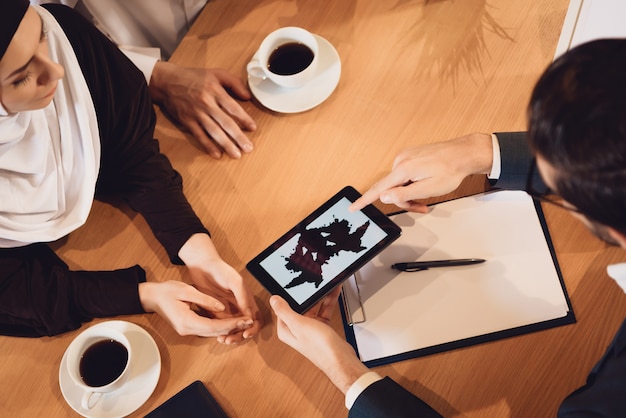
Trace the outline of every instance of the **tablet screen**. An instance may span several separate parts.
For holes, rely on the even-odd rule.
[[[380,211],[371,205],[360,211],[350,212],[347,207],[361,195],[351,187],[346,187],[288,232],[249,263],[247,267],[271,293],[283,296],[297,312],[304,312],[331,290],[377,254],[399,236],[401,230]]]

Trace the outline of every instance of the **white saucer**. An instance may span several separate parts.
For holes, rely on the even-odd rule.
[[[334,90],[339,82],[341,71],[341,61],[336,49],[326,39],[314,34],[318,42],[319,52],[319,59],[316,76],[305,86],[295,89],[279,86],[270,80],[257,77],[248,76],[248,82],[252,93],[259,102],[270,110],[283,113],[296,113],[305,111],[315,107],[327,99]]]
[[[67,349],[63,356],[59,371],[59,382],[62,394],[69,405],[78,413],[86,417],[101,418],[114,418],[121,417],[131,414],[147,401],[155,389],[159,379],[161,370],[161,357],[157,346],[150,334],[141,327],[129,322],[116,320],[103,322],[92,327],[104,326],[114,328],[124,332],[130,343],[133,351],[137,353],[133,358],[129,379],[124,386],[113,392],[104,394],[97,404],[91,409],[84,409],[81,405],[82,389],[75,385],[67,370]]]

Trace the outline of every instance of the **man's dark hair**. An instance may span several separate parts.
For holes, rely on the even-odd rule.
[[[626,234],[626,40],[614,39],[605,39],[590,42],[572,49],[553,62],[542,75],[534,88],[529,106],[529,139],[531,149],[556,168],[555,191],[591,219]]]

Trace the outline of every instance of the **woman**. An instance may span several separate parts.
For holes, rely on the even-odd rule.
[[[191,208],[182,191],[182,181],[153,139],[155,117],[143,76],[108,39],[71,9],[58,5],[30,6],[27,0],[0,3],[0,334],[21,336],[53,335],[77,328],[84,322],[98,317],[154,311],[159,313],[182,335],[216,336],[220,343],[235,343],[255,335],[259,331],[258,309],[240,275],[220,258],[206,229]],[[224,303],[181,282],[146,282],[144,270],[138,266],[107,272],[71,271],[45,243],[57,240],[81,226],[86,221],[94,196],[113,195],[121,197],[144,217],[174,263],[187,265],[195,285],[206,292],[210,289],[233,298],[238,312],[232,315],[226,312]],[[195,304],[214,314],[214,320],[198,315],[189,307]]]

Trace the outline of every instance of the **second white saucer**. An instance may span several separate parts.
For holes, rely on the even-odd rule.
[[[129,341],[134,352],[141,353],[134,357],[132,362],[129,379],[120,389],[103,395],[99,402],[91,409],[85,409],[81,407],[82,390],[72,380],[67,369],[67,350],[62,358],[59,373],[59,382],[62,393],[67,403],[78,413],[86,417],[99,418],[115,418],[129,415],[146,402],[156,387],[161,373],[161,356],[155,341],[146,330],[135,324],[124,321],[115,320],[102,322],[92,327],[106,326],[123,331]]]

